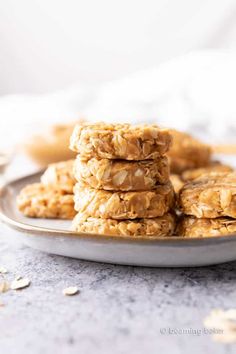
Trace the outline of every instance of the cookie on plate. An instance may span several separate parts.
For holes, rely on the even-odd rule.
[[[188,134],[174,130],[168,130],[171,134],[173,139],[173,143],[170,149],[167,154],[169,159],[171,173],[176,174],[180,174],[185,170],[197,168],[202,167],[209,165],[211,156],[211,148],[207,145],[202,143]]]
[[[98,234],[114,236],[145,236],[160,237],[169,236],[173,234],[175,226],[175,218],[170,212],[160,217],[149,219],[121,220],[107,219],[87,217],[86,215],[81,214],[77,214],[73,221],[73,231],[80,232]]]
[[[114,219],[124,219],[147,218],[152,218],[164,215],[174,204],[174,192],[171,183],[157,186],[154,190],[148,191],[116,192],[101,190],[97,190],[90,188],[85,188],[78,183],[74,187],[74,193],[75,209],[80,213],[86,213],[88,216],[97,218]]]
[[[218,174],[207,175],[196,179],[191,182],[185,184],[183,188],[180,190],[179,199],[179,207],[184,214],[192,215],[198,218],[215,218],[223,216],[228,216],[236,219],[236,173],[222,173]]]
[[[72,219],[75,215],[73,196],[72,194],[68,194],[59,189],[56,189],[49,186],[46,186],[41,183],[34,183],[23,188],[17,198],[17,207],[25,216],[37,218],[49,218],[68,219]]]
[[[50,164],[41,177],[41,181],[44,185],[58,188],[70,194],[73,194],[73,188],[76,182],[73,172],[73,170],[74,160],[67,160],[69,161],[64,161],[52,164]]]
[[[74,151],[78,152],[84,159],[90,159],[94,157],[99,158],[135,160],[140,160],[155,159],[166,153],[168,151],[172,141],[171,135],[167,129],[162,129],[155,125],[142,125],[116,124],[97,123],[91,124],[77,125],[74,130],[70,142],[70,148]]]
[[[87,161],[84,161],[79,154],[74,165],[74,173],[77,180],[86,187],[89,186],[96,189],[128,191],[150,190],[156,188],[157,185],[167,183],[169,179],[169,169],[167,157],[161,157],[156,160],[133,161],[119,160],[101,159],[93,158]]]
[[[191,181],[202,176],[214,173],[220,173],[233,172],[233,168],[232,167],[221,163],[217,161],[214,161],[210,163],[209,166],[204,167],[190,170],[187,170],[182,173],[181,178],[185,181]]]
[[[195,217],[191,216],[185,216],[180,219],[178,224],[176,233],[180,236],[188,237],[221,236],[225,235],[236,234],[236,220],[228,217],[222,217],[213,219],[205,218],[199,219]]]

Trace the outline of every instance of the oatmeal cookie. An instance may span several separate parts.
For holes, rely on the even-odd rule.
[[[175,174],[171,174],[170,176],[170,180],[173,186],[175,193],[178,194],[180,190],[183,186],[185,183],[181,178],[180,176]]]
[[[83,158],[88,159],[95,157],[100,158],[116,159],[135,160],[155,159],[167,152],[171,144],[172,139],[167,129],[162,129],[155,125],[139,125],[133,126],[129,124],[112,124],[99,123],[95,124],[91,124],[77,125],[74,130],[70,142],[70,148],[80,154]]]
[[[185,133],[174,130],[169,130],[173,138],[173,143],[170,149],[167,154],[169,159],[171,173],[175,174],[179,174],[188,169],[191,169],[208,166],[210,161],[211,155],[211,150],[209,146],[200,142],[200,141],[194,138],[190,135]]]
[[[181,178],[185,181],[191,181],[199,177],[210,174],[215,173],[233,172],[233,168],[227,165],[221,163],[217,161],[214,161],[209,164],[211,165],[201,168],[199,168],[190,170],[186,170],[186,171],[182,173]]]
[[[214,218],[224,216],[236,218],[236,173],[223,173],[217,174],[207,175],[196,179],[191,182],[185,184],[181,190],[179,196],[179,206],[183,213],[195,216],[198,218]]]
[[[54,189],[48,186],[46,186],[40,183],[34,183],[23,188],[17,198],[17,206],[19,210],[26,216],[38,218],[48,218],[71,219],[74,217],[76,213],[74,207],[73,195],[64,193],[61,189]]]
[[[97,218],[118,219],[152,218],[163,215],[173,206],[174,200],[174,193],[172,185],[170,183],[165,185],[159,185],[155,190],[149,191],[121,192],[114,192],[102,190],[97,190],[90,188],[84,188],[79,183],[75,185],[74,191],[75,195],[74,199],[75,203],[75,209],[80,213],[85,213],[89,216]]]
[[[50,163],[53,163],[74,158],[76,154],[68,148],[70,137],[73,131],[75,125],[79,123],[81,124],[82,120],[72,123],[61,125],[55,125],[48,127],[43,131],[38,133],[38,134],[28,138],[26,143],[23,146],[24,149],[29,156],[38,164],[42,166],[46,166]]]
[[[73,188],[76,182],[75,178],[73,174],[73,170],[74,160],[69,160],[67,161],[60,162],[58,163],[50,164],[41,177],[41,183],[47,186],[50,186],[55,187],[64,191],[65,191],[70,194],[73,194]]]
[[[200,219],[190,216],[185,216],[180,219],[177,229],[176,234],[180,236],[193,237],[213,236],[217,236],[226,235],[234,233],[236,234],[236,220],[228,217],[222,217],[213,219],[205,218]]]
[[[106,219],[88,217],[81,214],[77,214],[73,221],[73,230],[77,232],[93,233],[114,236],[119,235],[124,236],[147,236],[158,237],[169,236],[173,234],[175,226],[175,219],[173,215],[168,213],[158,218],[148,219],[122,220]]]
[[[96,189],[128,191],[150,190],[155,188],[157,185],[167,183],[169,179],[169,169],[167,157],[161,157],[156,160],[134,161],[119,160],[99,159],[93,158],[85,162],[78,154],[74,167],[75,176],[78,181],[85,186],[89,186]]]

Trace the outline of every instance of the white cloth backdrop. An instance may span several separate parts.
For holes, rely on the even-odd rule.
[[[97,1],[67,0],[9,0],[0,2],[0,95],[11,94],[0,98],[0,122],[3,133],[10,127],[12,140],[12,124],[16,126],[15,133],[19,137],[19,131],[34,130],[44,124],[74,119],[82,115],[90,119],[129,121],[152,121],[188,130],[201,131],[220,140],[235,139],[236,87],[235,51],[236,47],[236,0],[123,0],[117,1],[103,0]]]
[[[158,65],[162,62],[190,51],[208,48],[236,48],[236,0],[228,0],[104,0],[8,0],[0,2],[0,94],[13,93],[36,93],[57,90],[73,84],[101,82],[119,78],[130,73]]]

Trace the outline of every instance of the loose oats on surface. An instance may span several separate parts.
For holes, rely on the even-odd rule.
[[[11,284],[11,289],[14,290],[22,289],[28,287],[30,284],[30,280],[27,278],[17,277]]]
[[[67,296],[71,296],[75,295],[79,293],[79,289],[75,286],[70,286],[72,287],[68,287],[64,289],[63,290],[63,295]]]
[[[5,281],[4,281],[0,283],[0,293],[4,293],[8,291],[10,288],[9,283]]]
[[[0,274],[4,274],[8,273],[7,269],[4,267],[0,267]]]

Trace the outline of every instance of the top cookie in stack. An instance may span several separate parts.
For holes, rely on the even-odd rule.
[[[84,158],[90,159],[94,157],[111,159],[140,160],[155,159],[163,155],[168,151],[172,141],[172,139],[167,129],[162,129],[154,125],[133,126],[129,124],[110,124],[98,123],[96,124],[91,124],[77,125],[74,130],[70,142],[70,148],[80,154]]]
[[[165,236],[173,233],[174,223],[173,217],[168,211],[173,206],[174,198],[173,188],[169,180],[169,173],[168,162],[165,154],[168,150],[172,140],[168,130],[160,128],[154,125],[132,126],[128,124],[109,124],[99,123],[80,125],[76,126],[72,135],[70,148],[78,153],[74,168],[75,178],[79,181],[75,187],[75,208],[78,213],[74,220],[73,227],[76,231],[115,235],[123,235],[140,236],[144,235],[157,236]]]

